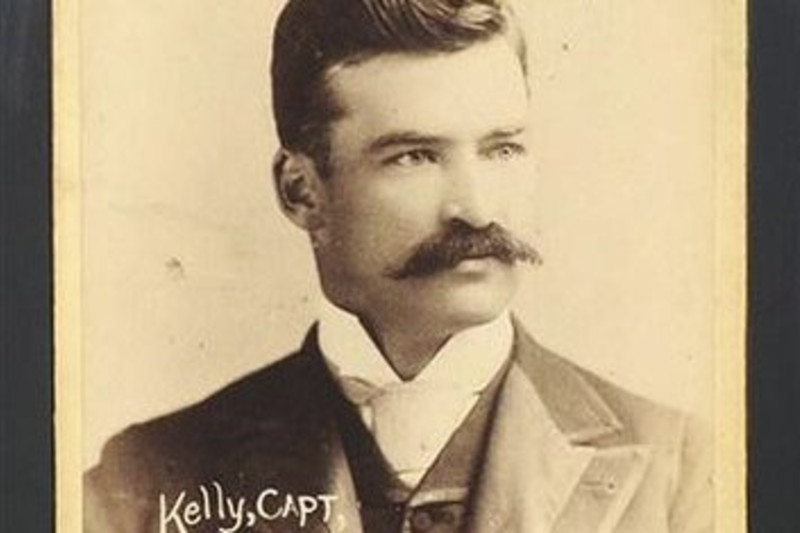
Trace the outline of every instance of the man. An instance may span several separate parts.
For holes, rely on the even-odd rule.
[[[625,392],[539,347],[507,311],[523,270],[540,259],[534,248],[518,236],[530,189],[526,46],[509,8],[500,0],[290,0],[277,23],[273,53],[274,110],[281,146],[274,163],[275,186],[285,215],[309,235],[327,307],[297,353],[232,385],[193,407],[126,430],[107,445],[100,465],[86,475],[86,529],[119,532],[282,531],[661,532],[711,531],[709,450],[684,416]]]

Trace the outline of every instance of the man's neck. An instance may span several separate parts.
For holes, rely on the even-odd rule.
[[[388,363],[402,380],[407,381],[414,379],[435,357],[442,347],[457,331],[453,331],[442,328],[433,328],[429,326],[410,327],[406,326],[386,327],[375,326],[360,318],[361,325],[368,333]]]

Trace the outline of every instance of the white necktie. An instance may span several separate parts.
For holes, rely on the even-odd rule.
[[[345,381],[346,395],[354,402],[366,410],[365,421],[372,431],[380,449],[401,480],[411,486],[416,485],[449,439],[455,429],[467,414],[477,398],[479,392],[462,387],[413,381],[391,384],[378,388],[359,380],[349,379]]]

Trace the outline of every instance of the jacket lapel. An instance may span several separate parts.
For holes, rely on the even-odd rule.
[[[362,527],[358,502],[352,476],[340,436],[338,434],[328,450],[332,452],[328,470],[325,474],[327,494],[335,495],[337,499],[332,506],[332,513],[328,521],[320,524],[320,530],[324,525],[330,533],[345,533],[362,531]]]
[[[362,531],[357,499],[337,417],[336,406],[342,399],[319,354],[315,339],[316,331],[312,329],[294,362],[295,370],[286,377],[286,386],[293,390],[293,395],[282,409],[282,417],[277,417],[261,414],[261,410],[271,410],[275,407],[265,405],[241,421],[242,438],[237,439],[237,450],[224,455],[216,470],[220,472],[239,473],[234,481],[251,502],[256,502],[260,494],[267,488],[273,488],[281,493],[272,500],[276,510],[283,497],[306,495],[331,497],[330,516],[325,516],[321,509],[306,515],[301,526],[298,505],[282,519],[271,521],[259,521],[251,530],[266,533],[304,531],[319,533],[357,533]]]
[[[614,531],[641,482],[650,459],[649,449],[645,446],[620,446],[607,449],[597,449],[580,478],[565,506],[561,511],[553,528],[554,533],[609,533]]]
[[[498,401],[494,423],[489,439],[484,467],[474,501],[473,533],[507,532],[553,533],[612,532],[641,482],[649,460],[649,451],[646,446],[631,446],[621,440],[622,424],[614,413],[574,366],[539,347],[518,326],[514,353],[515,363],[510,369]],[[600,447],[600,440],[613,444]]]
[[[271,521],[260,520],[252,530],[261,533],[293,532],[300,530],[316,533],[359,533],[362,529],[357,500],[350,471],[339,436],[334,433],[325,432],[322,439],[315,442],[314,454],[308,454],[306,448],[301,458],[290,454],[279,456],[257,453],[256,449],[242,457],[235,471],[247,473],[257,472],[267,464],[275,462],[280,464],[280,473],[276,478],[281,482],[257,481],[253,479],[243,479],[246,486],[243,491],[250,502],[256,502],[264,489],[273,488],[279,492],[270,501],[271,512],[286,512],[282,518]],[[302,496],[323,496],[330,499],[330,514],[326,517],[322,505],[317,503],[313,512],[303,513],[297,498]],[[287,495],[295,499],[291,509],[284,499]]]

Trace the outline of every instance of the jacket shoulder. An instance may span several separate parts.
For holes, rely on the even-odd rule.
[[[617,427],[608,444],[653,444],[674,447],[689,433],[702,433],[702,424],[695,416],[676,408],[659,403],[627,389],[542,346],[518,325],[517,352],[520,363],[550,411],[564,431],[570,432],[573,427],[600,425]]]
[[[614,413],[619,420],[622,431],[621,438],[639,443],[661,443],[672,442],[684,436],[688,428],[700,424],[695,417],[684,411],[674,407],[665,405],[645,397],[582,368],[576,369]]]
[[[265,368],[239,379],[198,403],[149,421],[133,425],[111,438],[104,446],[99,464],[86,473],[86,481],[89,486],[103,486],[103,492],[114,492],[114,486],[124,487],[125,491],[147,490],[147,486],[155,483],[168,485],[170,479],[182,479],[200,476],[220,457],[247,440],[253,432],[281,435],[308,408],[312,398],[317,392],[313,376],[319,373],[312,358],[301,352],[297,352]]]

